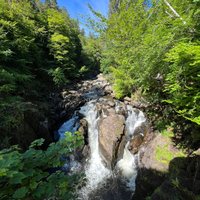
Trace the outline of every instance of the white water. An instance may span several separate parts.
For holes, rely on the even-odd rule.
[[[98,131],[98,119],[99,121],[98,114],[96,108],[96,100],[93,100],[85,104],[86,105],[81,108],[79,112],[84,116],[88,123],[88,133],[90,150],[91,152],[90,157],[85,167],[86,185],[80,189],[78,193],[79,197],[77,198],[80,200],[88,200],[91,193],[102,186],[110,177],[115,177],[114,172],[106,168],[102,160],[99,152]],[[125,123],[127,132],[127,143],[125,147],[122,159],[117,162],[116,167],[120,172],[121,178],[125,181],[127,188],[133,193],[135,189],[135,181],[137,174],[137,160],[138,156],[132,154],[128,149],[129,144],[134,135],[136,128],[141,126],[146,120],[144,115],[140,110],[135,109],[131,106],[127,106],[128,116]],[[63,134],[67,131],[74,132],[78,129],[79,125],[79,118],[76,111],[72,118],[63,124],[58,131],[61,139],[66,136]],[[69,159],[74,162],[68,164],[71,172],[75,172],[80,170],[81,168],[80,164],[73,159]],[[116,105],[115,109],[117,113],[120,111],[121,107],[120,103],[116,101],[115,103]]]
[[[105,179],[109,178],[112,174],[111,170],[107,169],[104,165],[101,158],[99,152],[98,133],[97,122],[98,124],[98,119],[96,107],[96,101],[91,101],[81,108],[80,113],[84,115],[88,123],[88,127],[89,142],[91,153],[90,159],[87,165],[86,166],[85,172],[86,178],[86,186],[82,188],[80,192],[79,193],[79,199],[82,199],[87,200],[90,193],[91,192],[99,187],[99,185],[105,181]]]
[[[137,174],[137,164],[136,166],[137,155],[133,155],[128,149],[129,142],[128,141],[125,147],[123,157],[122,159],[118,161],[117,166],[117,167],[120,171],[122,176],[126,182],[126,184],[129,190],[134,191],[135,189],[135,182]]]
[[[128,105],[127,108],[128,112],[128,116],[126,122],[126,127],[128,136],[133,137],[131,136],[135,136],[134,135],[136,128],[142,125],[142,123],[146,121],[146,119],[143,113],[144,112],[139,111],[138,109],[134,109],[132,106]]]
[[[117,167],[120,171],[122,175],[125,179],[127,183],[127,187],[132,191],[135,191],[135,182],[137,174],[137,163],[138,157],[137,155],[133,155],[128,149],[129,144],[130,142],[128,141],[124,149],[124,151],[123,158],[117,162]],[[128,105],[127,108],[128,112],[128,116],[126,120],[126,128],[128,136],[132,138],[134,137],[134,135],[136,128],[142,125],[142,123],[146,121],[146,119],[143,113],[143,112],[133,108],[132,106]]]

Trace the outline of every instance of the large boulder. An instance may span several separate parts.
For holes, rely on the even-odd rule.
[[[110,109],[110,111],[106,117],[100,119],[99,124],[99,142],[100,152],[105,161],[108,166],[112,168],[113,165],[116,160],[118,147],[119,147],[122,137],[124,133],[125,117],[121,115],[116,114],[115,112]]]
[[[129,147],[128,147],[132,154],[134,154],[138,153],[138,152],[145,141],[145,139],[148,134],[150,130],[149,127],[146,122],[144,122],[140,125],[142,126],[139,126],[135,129],[133,138],[130,141]]]
[[[131,151],[132,154],[136,154],[139,150],[139,148],[142,144],[143,142],[143,138],[145,138],[141,135],[137,135],[133,138],[132,138],[130,142],[128,147],[129,151]]]
[[[138,166],[139,168],[137,177],[136,182],[136,189],[132,200],[142,200],[148,197],[153,200],[161,199],[162,200],[174,199],[193,199],[185,193],[186,189],[182,189],[182,191],[180,194],[180,188],[187,188],[187,190],[192,190],[194,192],[200,193],[196,186],[200,183],[197,180],[195,184],[190,183],[190,178],[195,176],[187,176],[188,174],[189,167],[194,158],[188,159],[184,157],[186,156],[181,149],[179,149],[174,145],[173,140],[170,135],[164,135],[156,133],[152,133],[147,135],[140,150]],[[176,182],[178,183],[178,187],[174,187]],[[191,165],[194,173],[194,167],[195,166]],[[196,159],[194,163],[198,161]]]

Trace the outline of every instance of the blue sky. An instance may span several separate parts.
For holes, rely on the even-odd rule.
[[[106,16],[108,12],[108,8],[109,0],[57,0],[58,3],[60,7],[65,7],[68,11],[71,17],[75,19],[79,19],[80,23],[80,27],[85,29],[87,35],[90,30],[84,25],[85,23],[85,19],[90,16],[91,17],[93,16],[89,9],[87,5],[90,4],[93,8],[95,10],[101,13],[105,16]]]

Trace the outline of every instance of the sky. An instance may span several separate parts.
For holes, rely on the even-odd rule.
[[[72,18],[77,19],[79,19],[80,23],[80,27],[85,29],[86,34],[87,34],[91,31],[85,25],[85,19],[88,17],[92,17],[93,15],[89,9],[88,6],[89,3],[93,8],[94,10],[99,12],[105,16],[107,16],[108,12],[108,8],[109,0],[57,0],[59,6],[61,7],[65,7]]]

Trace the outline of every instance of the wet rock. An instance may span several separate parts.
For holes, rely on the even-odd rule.
[[[80,122],[80,126],[78,130],[83,136],[84,138],[85,145],[88,145],[88,124],[86,120],[85,119],[81,119]]]
[[[125,146],[127,142],[127,140],[125,136],[126,135],[122,135],[122,137],[120,141],[121,141],[118,147],[117,154],[117,161],[118,161],[123,158],[124,150]]]
[[[142,122],[140,126],[136,127],[135,131],[134,129],[133,137],[130,141],[129,147],[128,147],[132,154],[137,154],[140,149],[140,148],[145,141],[146,137],[150,131],[149,126],[148,127],[147,122]]]
[[[115,115],[116,114],[115,109],[111,108],[107,105],[104,105],[101,107],[103,116],[105,118],[110,115]]]
[[[123,102],[117,101],[116,104],[116,108],[115,106],[116,113],[122,115],[126,116],[127,110],[126,111],[126,106]]]
[[[82,151],[83,156],[86,158],[88,158],[90,153],[90,149],[89,145],[85,145]]]
[[[131,140],[128,148],[129,150],[129,152],[130,150],[132,154],[134,154],[138,153],[139,149],[139,148],[143,142],[144,137],[140,134],[141,135],[137,135],[132,139]]]
[[[124,101],[129,102],[131,102],[133,100],[129,97],[124,97]]]
[[[71,94],[77,94],[77,91],[73,90],[72,90],[67,91]]]
[[[133,107],[140,109],[141,107],[141,103],[136,101],[135,101],[133,102],[132,103]]]
[[[119,146],[120,140],[124,132],[124,128],[125,120],[124,116],[112,113],[105,118],[100,119],[99,124],[99,143],[100,151],[104,159],[109,167],[111,167],[116,158],[117,153],[116,151],[116,147]]]
[[[113,101],[109,101],[107,102],[108,106],[113,107],[115,107],[115,102]]]
[[[111,94],[113,91],[112,86],[108,85],[104,87],[105,93],[107,94]]]
[[[140,135],[144,137],[143,138],[146,136],[149,130],[149,128],[146,122],[143,122],[140,126],[136,127],[136,129],[134,131],[134,136]]]
[[[114,99],[110,96],[106,96],[103,100],[104,101],[104,105],[108,105],[110,107],[115,107],[115,103]]]
[[[63,98],[66,98],[68,94],[68,92],[67,91],[63,91],[61,94]]]

